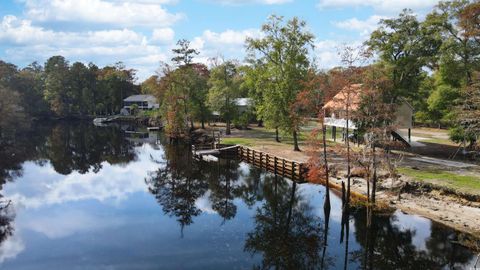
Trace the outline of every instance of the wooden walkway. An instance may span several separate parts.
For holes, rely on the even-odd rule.
[[[283,158],[247,147],[238,145],[226,145],[216,144],[214,145],[192,145],[192,151],[195,157],[201,158],[206,155],[210,155],[218,157],[237,157],[241,160],[253,165],[253,166],[264,169],[275,174],[290,178],[290,179],[301,182],[305,181],[307,172],[307,166],[303,163]]]

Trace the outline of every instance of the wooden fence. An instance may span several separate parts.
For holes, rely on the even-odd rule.
[[[302,182],[305,181],[305,177],[307,172],[307,168],[305,164],[299,162],[278,157],[274,155],[253,149],[243,146],[239,146],[237,151],[240,159],[257,167],[262,168],[281,176],[289,178],[293,180]]]

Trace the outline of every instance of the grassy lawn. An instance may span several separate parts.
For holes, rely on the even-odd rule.
[[[275,140],[275,130],[264,128],[252,127],[248,130],[233,130],[232,135],[226,136],[221,138],[222,143],[231,144],[238,144],[248,146],[277,145],[288,145],[293,146],[293,137],[291,133],[287,134],[282,132],[281,131],[279,135],[281,143],[277,143]],[[311,136],[312,128],[307,128],[298,133],[298,138],[300,147],[305,146]],[[333,144],[331,137],[331,129],[327,129],[327,140],[332,142],[328,142],[329,145]],[[342,135],[341,131],[337,128],[337,143],[341,141]],[[319,134],[319,139],[321,139],[321,134]]]
[[[221,141],[222,143],[227,144],[236,144],[250,147],[253,146],[257,145],[259,140],[258,139],[250,138],[243,138],[231,137],[229,138],[222,138]]]
[[[450,172],[445,171],[423,170],[416,170],[411,168],[403,167],[398,169],[400,173],[410,177],[417,181],[420,181],[429,183],[454,189],[464,193],[476,194],[480,194],[480,176],[458,174]]]

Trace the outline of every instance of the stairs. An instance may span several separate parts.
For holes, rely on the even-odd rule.
[[[407,136],[402,135],[397,129],[396,131],[392,131],[391,133],[394,140],[402,142],[406,147],[411,147],[411,144],[408,139]]]

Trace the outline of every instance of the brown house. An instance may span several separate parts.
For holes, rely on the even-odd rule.
[[[350,113],[358,109],[364,89],[361,84],[354,84],[349,87],[346,87],[336,94],[333,99],[326,103],[323,108],[325,109],[326,115],[324,121],[326,126],[331,126],[333,139],[335,139],[336,131],[336,127],[345,129],[347,125],[347,120],[346,107],[348,103]],[[395,120],[394,125],[396,128],[392,135],[396,138],[410,145],[411,139],[411,129],[413,126],[413,119],[414,109],[406,100],[402,99],[400,104],[397,105],[395,112]],[[356,130],[357,128],[350,115],[349,128],[350,129]]]

